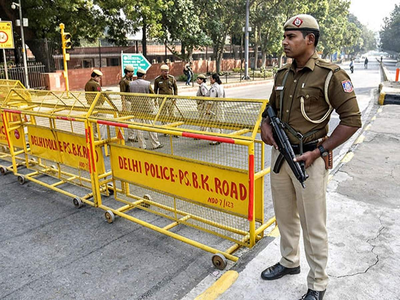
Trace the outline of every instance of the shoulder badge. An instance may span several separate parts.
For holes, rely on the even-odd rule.
[[[344,80],[346,81],[342,81],[342,85],[344,92],[349,93],[353,92],[354,89],[353,88],[352,84],[350,80]]]

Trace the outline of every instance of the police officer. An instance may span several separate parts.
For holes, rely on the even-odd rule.
[[[178,90],[176,80],[173,76],[169,74],[169,69],[168,65],[161,65],[161,74],[155,79],[154,84],[154,90],[156,94],[171,95],[178,95]],[[164,105],[163,110],[160,115],[163,119],[167,116],[172,119],[173,119],[175,115],[174,112],[174,108],[176,100],[168,99]],[[160,107],[163,99],[159,99],[159,103]],[[161,122],[164,124],[166,122]]]
[[[306,294],[300,299],[313,300],[323,299],[328,282],[326,269],[328,254],[328,243],[326,225],[326,191],[328,175],[324,158],[329,157],[329,152],[350,138],[361,126],[360,113],[352,84],[348,75],[337,66],[320,59],[315,51],[319,37],[319,25],[311,15],[298,15],[289,19],[284,26],[284,38],[282,44],[287,57],[293,58],[293,63],[286,65],[278,71],[269,103],[284,123],[286,132],[297,155],[295,161],[304,162],[308,176],[306,187],[302,188],[285,161],[278,174],[271,172],[270,178],[272,195],[275,213],[281,236],[280,240],[281,258],[279,262],[263,271],[260,276],[265,280],[274,280],[289,274],[300,274],[299,248],[300,226],[302,227],[305,252],[310,269],[307,279],[308,289]],[[271,152],[271,165],[274,165],[279,154],[277,145],[273,137],[272,128],[264,112],[261,128],[261,138],[267,144],[273,146]],[[340,115],[340,122],[329,138],[327,138],[329,118],[333,108]],[[303,153],[299,152],[303,143]]]
[[[101,90],[100,81],[103,74],[100,70],[93,70],[91,74],[91,77],[85,86],[85,91],[92,92],[100,92]],[[96,95],[97,94],[92,93],[89,93],[85,94],[86,99],[89,105],[91,105]]]
[[[85,91],[88,92],[92,92],[90,93],[85,93],[85,97],[87,101],[88,104],[91,105],[96,97],[96,93],[93,92],[100,92],[101,90],[100,81],[103,74],[100,70],[93,70],[91,74],[91,76],[90,80],[86,83],[85,87]],[[106,126],[104,125],[99,125],[101,138],[104,139],[107,137]],[[97,137],[98,136],[97,131],[97,126],[94,126],[93,132],[95,137]],[[95,105],[97,106],[102,105],[104,101],[100,101]],[[97,116],[105,116],[102,114],[97,114]]]
[[[209,93],[206,83],[206,76],[203,74],[199,74],[196,80],[196,81],[199,86],[199,88],[196,94],[197,97],[208,97]],[[200,120],[204,120],[205,118],[205,100],[196,100],[197,104],[197,108],[199,113]],[[203,126],[199,128],[202,132],[207,130],[207,128]]]
[[[130,92],[134,93],[149,94],[154,94],[154,92],[149,81],[145,80],[146,71],[140,68],[137,71],[137,80],[130,82]],[[155,107],[154,101],[150,98],[141,97],[137,99],[132,99],[132,109],[136,114],[143,115],[148,115],[150,116],[154,113]],[[159,149],[164,146],[158,141],[158,137],[156,132],[149,131],[149,136],[152,146],[152,150]],[[143,132],[139,130],[137,133],[138,137],[139,147],[146,150],[146,145],[145,141],[143,137]],[[151,120],[143,118],[144,119],[138,119],[137,121],[151,126]]]
[[[125,76],[120,80],[119,84],[121,93],[125,93],[129,92],[129,84],[134,78],[134,67],[131,65],[126,65],[124,69],[124,72]],[[122,110],[125,111],[129,111],[130,109],[130,104],[128,100],[130,100],[124,95],[121,96],[122,106]],[[137,135],[137,131],[133,129],[129,129],[127,130],[128,134],[128,140],[136,142],[138,141]]]

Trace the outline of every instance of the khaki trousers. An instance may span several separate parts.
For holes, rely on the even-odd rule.
[[[290,268],[296,267],[300,265],[299,249],[300,225],[303,232],[303,238],[307,261],[310,268],[307,279],[309,289],[320,291],[325,290],[328,283],[328,276],[326,272],[326,268],[328,255],[328,243],[326,225],[326,193],[328,177],[328,172],[325,168],[324,162],[322,158],[318,158],[306,171],[309,176],[305,182],[306,188],[304,189],[295,177],[286,161],[282,165],[280,171],[277,175],[272,171],[270,176],[272,195],[275,213],[280,233],[280,249],[282,257],[280,261],[281,265]],[[279,154],[278,150],[272,148],[271,157],[271,167],[272,169]]]

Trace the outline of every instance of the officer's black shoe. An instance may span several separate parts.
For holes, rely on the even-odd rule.
[[[321,291],[316,291],[309,289],[305,295],[304,294],[300,300],[322,300],[326,291],[327,290]]]
[[[300,272],[300,266],[293,268],[287,268],[283,266],[279,263],[276,264],[266,269],[261,273],[261,278],[265,280],[273,280],[278,279],[288,274],[292,275],[295,274],[299,274]]]

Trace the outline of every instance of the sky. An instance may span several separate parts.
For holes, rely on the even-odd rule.
[[[386,17],[390,17],[391,12],[394,10],[395,4],[400,5],[400,0],[351,0],[350,13],[354,14],[362,24],[366,25],[368,29],[378,32],[381,28],[383,24],[383,19]]]

